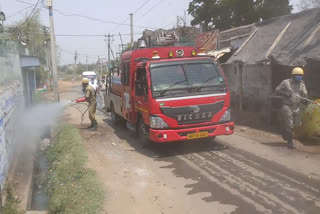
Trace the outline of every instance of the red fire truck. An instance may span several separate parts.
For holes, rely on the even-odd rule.
[[[151,141],[161,143],[202,138],[213,138],[219,135],[229,135],[233,133],[234,125],[230,118],[230,96],[228,87],[222,70],[218,62],[202,53],[197,53],[193,47],[156,47],[154,48],[143,48],[123,53],[118,70],[111,73],[108,93],[105,97],[105,102],[107,110],[111,112],[111,119],[114,123],[120,120],[125,120],[136,127],[137,135],[144,144]]]

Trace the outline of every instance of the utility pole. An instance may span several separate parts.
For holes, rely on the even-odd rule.
[[[112,64],[111,63],[111,37],[109,33],[108,35],[107,43],[108,47],[108,65]]]
[[[77,62],[78,54],[76,49],[74,57],[74,67],[73,76],[75,77],[77,69]]]
[[[124,46],[121,33],[119,32],[120,39],[121,43],[122,50],[119,52],[123,52],[124,50]]]
[[[47,73],[47,88],[52,91],[53,89],[51,79],[52,81],[51,69],[52,71],[51,66],[50,58],[49,51],[50,53],[49,46],[48,47],[49,43],[50,40],[48,36],[48,32],[46,27],[43,27],[44,34],[45,38],[44,42],[45,48],[46,69],[45,70]]]
[[[56,52],[56,43],[54,29],[53,11],[52,6],[53,8],[52,0],[47,0],[47,5],[49,10],[50,26],[50,30],[51,48],[51,57],[53,80],[53,84],[55,100],[60,103],[60,99],[58,85],[57,71]]]
[[[132,13],[128,15],[130,15],[130,21],[131,35],[131,45],[133,49],[134,40],[133,25],[133,14]]]
[[[180,20],[179,16],[177,16],[177,24],[176,28],[178,29],[179,28]]]
[[[52,92],[53,87],[52,86],[51,77],[52,79],[51,74],[51,69],[50,60],[48,43],[46,42],[45,46],[46,62],[46,67],[45,71],[47,72],[47,77],[48,81],[47,79],[48,89],[50,89]]]
[[[86,56],[86,71],[88,71],[88,56]]]

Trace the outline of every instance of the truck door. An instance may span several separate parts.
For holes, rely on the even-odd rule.
[[[136,74],[135,79],[135,107],[136,111],[140,113],[143,117],[145,122],[148,121],[149,113],[148,99],[149,95],[148,85],[147,72],[145,67],[138,67],[135,73]]]
[[[122,101],[122,115],[126,120],[130,120],[129,116],[130,112],[130,102],[131,104],[130,95],[130,61],[124,61],[122,64],[122,69],[121,80],[123,88]]]

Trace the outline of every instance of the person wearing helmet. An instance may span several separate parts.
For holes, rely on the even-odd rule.
[[[83,78],[82,80],[82,84],[85,94],[86,101],[89,103],[89,118],[91,122],[91,126],[88,129],[88,130],[93,131],[97,130],[97,122],[95,117],[96,111],[97,102],[96,99],[96,92],[94,88],[89,84],[89,79],[87,78]]]
[[[303,80],[304,72],[302,68],[297,67],[292,70],[292,78],[284,80],[280,85],[276,88],[275,93],[283,97],[281,111],[283,121],[283,125],[282,136],[285,141],[288,141],[288,148],[293,149],[295,148],[293,144],[293,131],[294,127],[298,127],[301,126],[301,121],[300,106],[303,100],[297,96],[306,98],[308,95],[305,84]]]

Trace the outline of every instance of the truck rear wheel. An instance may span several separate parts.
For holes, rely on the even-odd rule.
[[[113,103],[112,102],[110,106],[111,116],[111,120],[115,125],[119,120],[119,116],[116,114]]]
[[[151,144],[151,142],[149,138],[149,133],[148,128],[145,124],[142,118],[140,118],[138,122],[137,131],[137,135],[140,142],[143,146],[146,146]]]

